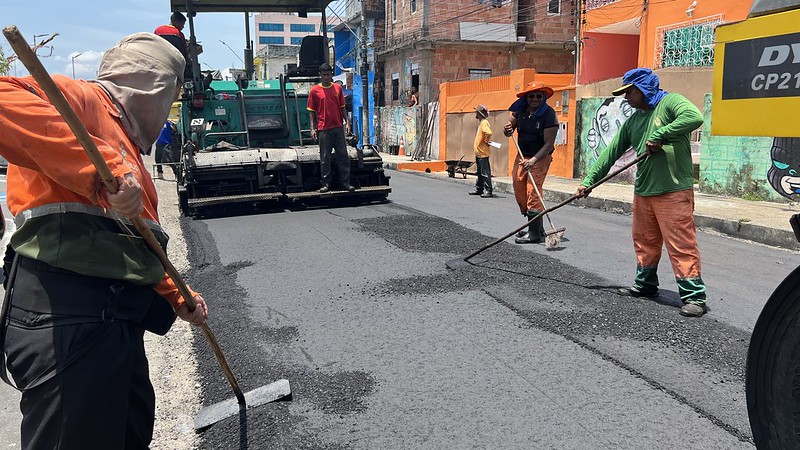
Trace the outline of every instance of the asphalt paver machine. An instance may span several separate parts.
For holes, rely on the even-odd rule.
[[[249,27],[249,12],[288,12],[301,14],[320,13],[321,29],[327,29],[325,10],[331,0],[171,0],[171,10],[187,13],[189,29],[189,57],[192,68],[192,80],[185,80],[180,102],[180,117],[178,126],[182,142],[178,181],[179,206],[183,215],[192,216],[219,213],[230,210],[279,209],[348,203],[385,202],[391,190],[381,159],[374,146],[347,147],[351,170],[350,184],[356,187],[355,191],[335,190],[320,194],[321,168],[318,144],[311,139],[309,119],[306,107],[310,84],[319,82],[318,71],[320,63],[329,62],[327,33],[305,36],[301,42],[298,65],[275,79],[255,79]],[[244,12],[246,43],[243,74],[235,80],[221,81],[200,70],[195,21],[196,14],[211,12]]]
[[[800,166],[789,167],[789,162],[800,160],[800,138],[800,29],[800,0],[755,0],[747,20],[719,26],[716,33],[712,119],[711,133],[718,135],[741,135],[774,137],[773,156],[777,147],[788,160],[781,182],[800,195]],[[755,325],[748,352],[746,383],[747,407],[754,440],[759,449],[800,449],[800,266],[778,286],[766,303]],[[794,215],[790,221],[795,234],[800,241],[800,215]]]

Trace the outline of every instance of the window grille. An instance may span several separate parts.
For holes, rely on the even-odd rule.
[[[472,80],[490,78],[492,75],[492,69],[469,69],[469,78]]]
[[[586,10],[590,10],[602,7],[609,4],[617,2],[621,0],[585,0],[585,6]]]
[[[561,1],[559,0],[550,0],[548,1],[547,10],[547,14],[550,15],[559,15],[561,12]]]
[[[709,67],[713,65],[714,57],[714,29],[723,22],[722,13],[697,20],[656,28],[656,36],[655,67],[659,68],[672,67]]]

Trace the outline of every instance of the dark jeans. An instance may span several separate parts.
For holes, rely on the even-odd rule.
[[[489,161],[489,157],[482,158],[480,157],[476,157],[477,174],[476,187],[476,192],[485,192],[491,194],[493,189],[492,187],[490,162]]]
[[[336,163],[338,170],[338,180],[340,184],[349,184],[350,176],[350,163],[347,151],[343,127],[324,130],[317,131],[320,150],[321,172],[322,177],[321,182],[322,185],[330,185],[332,181],[331,165],[332,151],[333,149],[336,156]]]
[[[162,145],[157,144],[155,151],[155,158],[156,166],[158,174],[163,174],[162,162],[170,165],[169,166],[177,177],[177,166],[173,164],[175,160],[173,152],[172,144]]]
[[[8,314],[4,345],[9,371],[18,387],[23,391],[19,407],[22,413],[21,436],[23,449],[146,449],[151,441],[154,421],[155,397],[149,378],[143,340],[144,328],[139,321],[148,313],[148,287],[124,285],[112,280],[88,277],[53,268],[33,260],[21,259],[11,281],[13,287]]]

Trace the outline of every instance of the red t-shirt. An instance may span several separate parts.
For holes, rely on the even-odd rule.
[[[332,83],[329,87],[323,87],[321,83],[313,86],[309,93],[307,109],[316,113],[317,117],[317,130],[323,130],[337,128],[343,126],[343,111],[345,107],[345,101],[342,89],[337,83]]]

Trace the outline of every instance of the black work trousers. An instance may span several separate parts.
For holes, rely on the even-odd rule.
[[[12,294],[5,299],[10,305],[4,325],[5,335],[4,350],[7,356],[8,370],[22,394],[20,408],[22,413],[21,436],[23,450],[42,449],[147,449],[151,440],[154,422],[155,396],[149,377],[143,339],[145,328],[140,324],[149,307],[152,288],[124,284],[117,281],[83,276],[51,267],[34,260],[21,258],[11,279]]]
[[[476,185],[476,192],[484,192],[491,194],[493,190],[491,176],[492,178],[489,157],[476,157],[477,174]]]
[[[332,150],[335,153],[339,184],[349,184],[350,176],[350,162],[347,151],[343,127],[317,131],[320,150],[321,172],[321,185],[331,185],[333,178],[332,171]]]

